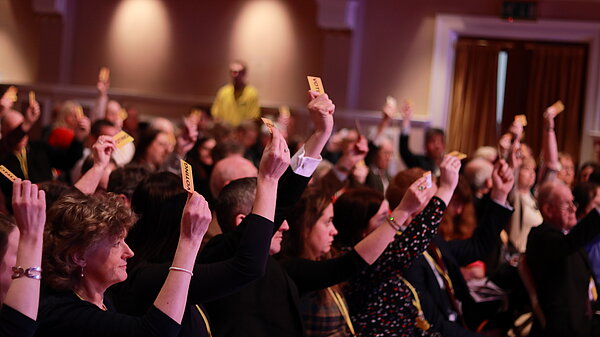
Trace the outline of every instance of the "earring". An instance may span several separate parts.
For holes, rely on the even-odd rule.
[[[84,268],[82,265],[81,270],[81,274],[80,275],[82,279],[84,276]]]

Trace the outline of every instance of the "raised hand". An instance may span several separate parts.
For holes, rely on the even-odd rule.
[[[110,87],[110,81],[103,81],[99,79],[97,83],[97,87],[98,91],[101,96],[106,96]]]
[[[271,140],[265,147],[262,158],[260,162],[258,176],[262,178],[277,180],[283,175],[290,163],[290,155],[289,150],[284,138],[277,128],[273,128],[272,131],[273,131]]]
[[[198,119],[195,115],[191,115],[183,118],[184,125],[184,129],[181,133],[177,138],[176,144],[176,150],[179,155],[183,156],[192,149],[198,138],[199,133],[198,128]]]
[[[85,116],[78,119],[78,124],[75,130],[75,137],[78,141],[83,142],[89,134],[90,132],[91,123],[89,119],[89,118],[85,117]]]
[[[43,234],[46,217],[46,207],[45,192],[42,190],[38,190],[38,186],[27,180],[16,179],[13,184],[13,194],[12,203],[15,220],[20,232],[21,238],[39,239]]]
[[[332,101],[327,94],[319,94],[313,91],[309,91],[309,102],[307,106],[309,112],[309,116],[314,125],[316,130],[318,131],[331,133],[334,124],[333,117],[335,110],[335,106]]]
[[[41,114],[41,112],[39,104],[37,101],[33,101],[35,102],[30,103],[24,115],[24,118],[22,126],[24,132],[28,132],[31,128],[37,121],[39,118]]]
[[[514,182],[514,171],[512,167],[505,162],[507,161],[500,159],[495,165],[494,169],[492,173],[492,179],[493,185],[491,193],[491,198],[496,202],[502,205],[506,204],[507,197],[513,186]]]
[[[0,99],[0,116],[2,116],[11,109],[14,105],[15,100],[11,93],[10,94],[10,90],[7,90]]]
[[[94,163],[94,165],[102,168],[106,168],[109,164],[111,155],[116,148],[113,138],[109,136],[103,135],[98,138],[98,139],[92,147],[92,151]]]
[[[211,212],[206,201],[203,196],[195,192],[190,194],[184,207],[181,224],[180,238],[191,241],[199,246],[206,232],[211,221]]]
[[[364,160],[368,152],[368,143],[367,139],[363,136],[359,134],[359,138],[354,142],[347,145],[343,152],[343,154],[336,164],[336,168],[340,171],[344,173],[349,172],[359,161]]]
[[[461,161],[456,157],[448,155],[445,155],[440,165],[440,169],[441,173],[439,181],[439,187],[436,193],[436,195],[446,203],[447,206],[449,202],[458,183],[459,176],[459,172],[461,165]]]
[[[544,112],[544,127],[550,129],[554,128],[555,125],[554,120],[557,114],[556,109],[555,107],[551,106]]]
[[[401,108],[402,124],[403,131],[404,130],[409,130],[410,128],[412,118],[413,114],[413,106],[409,101],[405,100]]]
[[[425,207],[431,198],[433,194],[434,188],[426,188],[426,177],[421,177],[411,184],[404,195],[402,199],[397,207],[398,210],[402,210],[412,215],[418,212]]]

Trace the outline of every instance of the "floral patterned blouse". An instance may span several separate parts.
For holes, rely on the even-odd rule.
[[[424,331],[418,328],[415,324],[418,313],[412,302],[414,298],[410,290],[400,277],[415,259],[426,250],[437,230],[446,206],[440,198],[433,197],[425,209],[414,218],[404,232],[397,234],[380,257],[370,266],[356,277],[350,280],[344,288],[344,293],[349,306],[351,318],[358,336],[435,336],[438,334],[432,330]]]

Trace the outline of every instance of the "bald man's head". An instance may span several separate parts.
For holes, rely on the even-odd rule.
[[[257,168],[250,161],[239,155],[233,155],[217,162],[211,174],[210,185],[211,192],[214,197],[218,196],[222,188],[228,184],[231,181],[238,179],[249,177],[256,177],[258,173]]]

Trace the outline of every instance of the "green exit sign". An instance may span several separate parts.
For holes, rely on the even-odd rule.
[[[514,1],[504,1],[502,7],[502,18],[506,19],[510,21],[515,20],[534,20],[538,17],[536,13],[537,3],[536,2]]]

